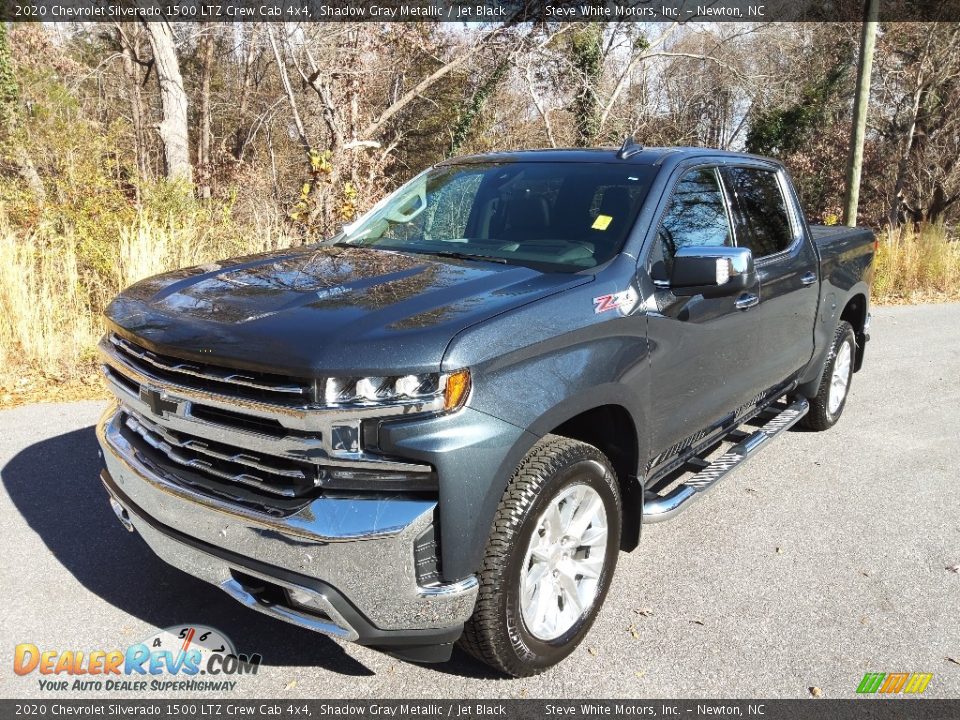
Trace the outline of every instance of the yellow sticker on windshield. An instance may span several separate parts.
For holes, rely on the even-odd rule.
[[[601,230],[606,230],[612,221],[613,218],[610,216],[602,214],[597,216],[592,225],[592,229]]]

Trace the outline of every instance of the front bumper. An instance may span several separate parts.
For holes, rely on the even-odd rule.
[[[216,585],[250,607],[283,620],[345,640],[389,648],[448,646],[458,637],[475,604],[478,584],[474,575],[450,584],[418,586],[414,558],[414,542],[433,522],[437,502],[400,496],[332,496],[317,498],[291,516],[274,517],[198,493],[169,478],[137,453],[120,432],[120,412],[112,406],[98,424],[97,433],[107,466],[102,478],[119,517],[137,531],[162,560],[196,577]],[[438,659],[425,654],[399,652],[420,659]]]

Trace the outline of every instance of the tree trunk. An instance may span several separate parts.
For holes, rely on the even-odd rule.
[[[854,111],[846,179],[846,191],[844,215],[844,224],[851,227],[856,226],[862,168],[867,115],[869,102],[871,74],[878,21],[879,0],[868,0],[862,30],[858,71],[855,95]]]
[[[598,88],[603,70],[602,43],[603,27],[600,23],[588,24],[575,34],[572,40],[572,63],[577,72],[577,88],[572,108],[576,127],[575,145],[579,147],[588,147],[594,144],[601,127],[601,109],[598,93]]]
[[[165,173],[168,179],[192,181],[192,167],[190,159],[188,121],[188,102],[180,69],[171,25],[167,22],[143,22],[152,46],[161,99],[162,120],[157,127],[164,147]]]
[[[904,195],[904,190],[916,133],[916,127],[923,90],[921,79],[922,70],[918,69],[917,86],[914,93],[909,122],[904,138],[902,150],[899,158],[892,199],[888,214],[888,221],[891,226],[895,227],[899,224],[901,215],[906,206]]]
[[[137,61],[139,57],[139,39],[136,26],[131,24],[126,27],[118,22],[117,31],[123,55],[123,65],[128,98],[130,104],[134,133],[136,159],[138,174],[142,180],[149,176],[143,107],[139,72]],[[137,191],[139,197],[139,187]]]
[[[286,96],[298,137],[299,143],[309,161],[312,148],[311,143],[307,136],[305,127],[301,117],[294,92],[288,74],[284,57],[280,54],[280,49],[275,39],[272,28],[267,24],[266,31],[273,52],[282,86]]]
[[[496,67],[489,77],[476,91],[471,98],[460,111],[458,119],[451,136],[451,143],[446,157],[452,157],[458,154],[462,146],[468,139],[478,118],[482,112],[488,100],[507,73],[510,66],[509,54]]]
[[[211,153],[211,127],[210,88],[213,65],[214,44],[213,27],[212,23],[204,23],[203,34],[200,47],[201,65],[201,84],[200,97],[201,135],[198,150],[198,163],[201,179],[200,196],[206,199],[210,198],[211,193],[212,160]]]
[[[247,115],[249,100],[253,86],[253,68],[257,55],[256,41],[257,35],[257,29],[254,25],[245,36],[245,41],[247,45],[247,49],[244,62],[237,115],[237,125],[234,132],[231,152],[237,163],[242,161],[250,133],[250,126],[247,122]]]

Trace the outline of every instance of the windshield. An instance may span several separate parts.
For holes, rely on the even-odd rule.
[[[647,192],[653,172],[650,168],[625,164],[542,162],[506,162],[441,166],[424,172],[376,205],[370,212],[346,228],[334,241],[350,245],[533,266],[543,270],[573,272],[597,266],[614,257],[621,248]]]

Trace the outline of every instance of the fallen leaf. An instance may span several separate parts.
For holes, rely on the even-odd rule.
[[[697,619],[693,619],[689,621],[693,624],[700,625],[698,626],[703,626],[706,624],[701,620]]]
[[[525,688],[521,688],[518,693],[518,696],[523,698],[527,697],[528,693],[527,689]]]
[[[635,672],[635,676],[638,678],[642,678],[646,675],[646,671],[642,670]]]
[[[960,573],[960,564],[955,564],[957,565],[948,566],[947,565],[945,569],[950,572],[956,573]]]
[[[817,686],[813,686],[808,688],[811,695],[816,698],[822,697],[823,694],[821,689]]]
[[[639,639],[640,637],[639,633],[635,625],[630,625],[628,629],[629,633],[630,632],[634,639]]]
[[[286,684],[284,689],[287,690],[291,690],[297,687],[298,682],[295,678]]]
[[[947,656],[946,658],[945,656],[945,660],[951,663],[958,665],[960,665],[960,660],[957,659],[952,657]]]
[[[865,617],[861,617],[860,622],[861,624],[866,625],[870,623],[870,621],[868,617],[864,616]]]
[[[649,608],[640,608],[638,609],[634,609],[634,613],[641,616],[646,617],[652,616],[655,612]]]
[[[588,653],[593,656],[597,656],[598,652],[596,648],[594,647],[588,647]]]

